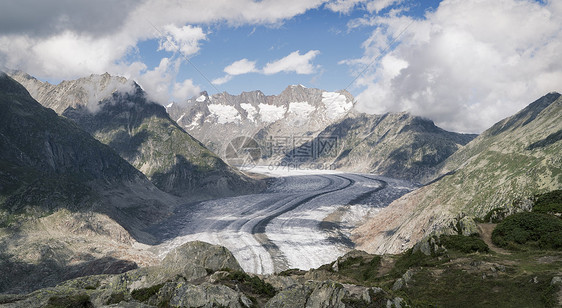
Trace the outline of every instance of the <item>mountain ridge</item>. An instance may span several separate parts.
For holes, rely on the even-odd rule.
[[[142,230],[168,216],[179,203],[180,199],[159,190],[140,172],[123,159],[108,146],[98,141],[72,121],[58,115],[52,110],[41,105],[31,97],[26,89],[4,73],[0,73],[0,266],[6,270],[0,278],[0,292],[50,286],[63,280],[88,274],[119,273],[155,259],[150,254],[138,250],[146,243],[155,243],[154,237]]]
[[[262,136],[286,137],[295,135],[300,136],[309,136],[324,128],[328,124],[345,116],[353,108],[353,98],[347,91],[331,92],[306,87],[300,86],[289,86],[278,95],[271,95],[267,96],[260,91],[243,92],[239,95],[232,95],[225,92],[209,96],[206,91],[182,103],[174,103],[168,106],[167,110],[171,117],[195,137],[216,153],[224,155],[225,150],[228,143],[238,137],[249,137],[254,138],[260,142],[265,142]],[[220,131],[216,129],[217,125],[222,126]]]
[[[263,190],[263,184],[244,175],[226,164],[194,138],[169,117],[164,107],[148,99],[145,92],[133,81],[107,74],[99,75],[92,75],[72,81],[65,81],[56,86],[41,82],[22,72],[16,72],[12,74],[31,89],[44,105],[52,107],[62,115],[74,121],[100,141],[110,146],[136,168],[142,172],[161,190],[193,200],[232,195]]]
[[[558,136],[562,126],[562,99],[559,93],[551,93],[540,98],[513,116],[500,121],[448,158],[442,165],[438,180],[396,200],[367,222],[354,231],[354,239],[361,249],[371,252],[395,253],[410,247],[418,241],[432,233],[451,232],[461,220],[469,221],[473,218],[483,218],[487,213],[496,208],[502,208],[509,212],[521,211],[527,207],[529,198],[536,194],[562,188],[562,159],[559,154],[562,150],[562,144]],[[531,148],[529,146],[551,138],[543,147]]]
[[[303,168],[318,166],[325,168],[357,172],[375,173],[422,183],[426,183],[434,179],[437,168],[446,158],[476,136],[472,134],[458,134],[440,129],[430,120],[403,113],[390,113],[383,115],[370,115],[354,110],[355,99],[348,91],[330,92],[291,84],[278,95],[265,96],[261,91],[244,92],[236,96],[225,92],[211,96],[205,91],[182,104],[171,104],[166,108],[174,120],[225,159],[229,157],[228,146],[234,145],[241,138],[257,143],[252,147],[258,147],[259,154],[253,153],[251,164],[274,166],[296,164]],[[319,146],[326,142],[337,147],[324,154]]]
[[[360,113],[350,114],[342,120],[327,127],[312,141],[292,151],[285,159],[291,161],[291,155],[300,150],[304,151],[307,147],[323,138],[334,138],[339,141],[338,154],[321,156],[315,162],[334,165],[341,170],[357,172],[366,172],[424,183],[433,179],[438,166],[449,156],[473,139],[477,135],[456,133],[446,131],[438,127],[430,120],[404,113],[388,113],[381,115],[371,115]]]

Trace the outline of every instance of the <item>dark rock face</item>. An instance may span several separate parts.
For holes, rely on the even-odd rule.
[[[13,210],[22,210],[28,206],[38,206],[51,210],[64,200],[76,206],[89,197],[93,197],[89,183],[96,183],[102,185],[115,185],[123,182],[146,181],[143,175],[137,171],[108,147],[100,143],[68,120],[58,116],[51,110],[43,107],[29,96],[25,88],[4,74],[0,79],[0,158],[2,162],[2,179],[9,178],[2,192],[8,199],[5,203]],[[90,192],[85,195],[80,194],[85,191]],[[35,198],[44,198],[43,202]]]
[[[0,78],[0,265],[3,274],[0,280],[0,290],[27,290],[56,284],[62,280],[89,274],[118,273],[137,267],[134,261],[114,257],[106,252],[119,245],[124,250],[136,240],[150,244],[154,239],[142,230],[168,216],[180,200],[157,189],[147,178],[111,149],[98,141],[71,121],[42,106],[31,97],[25,88],[2,72]]]

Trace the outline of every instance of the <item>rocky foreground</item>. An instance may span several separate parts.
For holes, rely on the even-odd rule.
[[[560,307],[562,303],[562,250],[530,250],[510,251],[499,248],[490,241],[490,231],[495,224],[479,224],[480,233],[469,236],[457,235],[429,237],[405,253],[398,255],[373,255],[354,250],[333,262],[309,271],[293,269],[267,276],[246,274],[231,253],[224,247],[197,241],[187,243],[170,252],[159,265],[135,269],[122,274],[87,276],[64,282],[54,287],[41,289],[25,295],[0,295],[0,306],[5,307],[310,307],[549,307]]]
[[[224,247],[196,241],[180,246],[165,257],[160,265],[136,269],[119,275],[99,275],[83,277],[65,282],[55,287],[42,289],[26,295],[0,295],[0,304],[5,307],[198,307],[347,307],[345,303],[360,302],[368,305],[375,304],[379,306],[388,304],[398,306],[404,301],[400,298],[392,298],[380,288],[376,288],[326,281],[313,280],[311,274],[304,275],[297,271],[294,276],[289,273],[265,277],[250,276],[245,273],[231,253]],[[345,260],[353,259],[352,255]]]

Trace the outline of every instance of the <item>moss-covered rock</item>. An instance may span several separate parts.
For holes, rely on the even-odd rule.
[[[168,253],[162,262],[162,266],[169,268],[184,268],[186,264],[193,264],[213,271],[217,271],[223,269],[228,269],[242,271],[242,268],[229,250],[222,246],[214,245],[199,241],[193,241],[178,247]]]

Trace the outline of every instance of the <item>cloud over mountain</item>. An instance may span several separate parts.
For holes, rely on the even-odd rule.
[[[246,0],[224,1],[205,1],[199,0],[186,2],[149,0],[144,2],[128,1],[66,1],[58,0],[46,2],[29,0],[17,1],[8,0],[0,11],[0,68],[19,69],[44,78],[59,79],[71,79],[90,74],[107,72],[139,80],[142,86],[148,88],[160,87],[161,92],[172,92],[179,87],[185,92],[195,92],[198,88],[185,89],[191,84],[187,80],[175,82],[178,71],[175,65],[163,65],[168,59],[163,58],[157,68],[150,70],[143,60],[135,56],[140,42],[150,39],[160,39],[159,49],[169,51],[180,50],[184,56],[190,56],[199,51],[200,42],[207,39],[207,34],[203,28],[192,24],[225,23],[234,26],[248,24],[275,25],[322,4],[323,0],[257,1]],[[168,82],[166,89],[161,88]]]
[[[562,45],[562,6],[559,1],[548,1],[544,4],[533,1],[504,0],[500,1],[475,1],[443,1],[435,11],[426,14],[426,19],[413,19],[400,14],[357,19],[350,23],[350,27],[374,27],[372,34],[363,44],[364,54],[362,58],[344,62],[359,68],[371,63],[400,32],[407,28],[396,47],[373,66],[356,84],[366,88],[358,97],[359,107],[365,111],[377,113],[406,110],[418,115],[429,117],[446,129],[469,132],[479,132],[500,119],[514,113],[535,97],[551,91],[559,90],[562,83],[562,63],[559,56]]]

